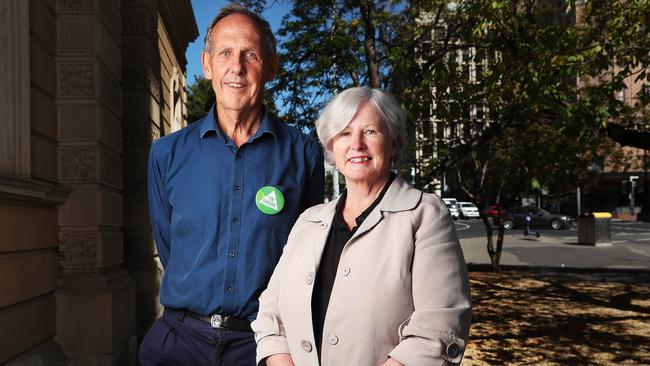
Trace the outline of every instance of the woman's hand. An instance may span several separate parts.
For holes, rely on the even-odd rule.
[[[389,359],[380,366],[405,366],[405,365],[397,361],[392,358],[387,358]]]
[[[275,354],[270,356],[266,358],[266,365],[269,366],[295,366],[290,354],[284,353],[280,353],[282,354]]]

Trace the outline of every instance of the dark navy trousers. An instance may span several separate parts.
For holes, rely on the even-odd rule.
[[[138,356],[139,362],[143,366],[255,366],[256,346],[254,339],[254,333],[250,332],[212,328],[209,323],[185,316],[182,312],[166,309],[161,318],[155,322],[148,332],[139,348]]]

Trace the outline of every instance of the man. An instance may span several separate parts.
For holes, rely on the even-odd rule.
[[[149,164],[149,201],[154,236],[165,272],[161,286],[160,299],[165,308],[163,315],[152,327],[140,346],[139,359],[142,365],[255,365],[255,343],[249,323],[256,318],[259,295],[265,287],[280,256],[290,230],[298,215],[308,207],[323,201],[324,179],[322,151],[314,140],[265,116],[262,100],[264,84],[273,78],[278,66],[274,38],[268,23],[256,14],[239,5],[232,4],[223,8],[207,30],[202,61],[205,77],[211,80],[217,101],[206,117],[175,133],[161,138],[152,146]]]

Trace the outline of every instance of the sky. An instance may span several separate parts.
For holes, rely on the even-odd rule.
[[[200,60],[206,29],[221,8],[230,2],[225,0],[192,0],[191,2],[199,31],[199,35],[195,41],[190,43],[186,52],[187,66],[187,85],[193,84],[195,76],[203,76],[203,73]],[[277,34],[283,16],[289,12],[289,2],[281,1],[268,1],[272,6],[263,13],[264,18],[270,23],[273,31]]]

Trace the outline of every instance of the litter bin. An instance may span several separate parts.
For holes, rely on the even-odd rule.
[[[578,240],[580,244],[598,246],[607,246],[612,245],[611,238],[611,214],[607,212],[596,212],[592,213],[587,213],[581,214],[578,220]]]

